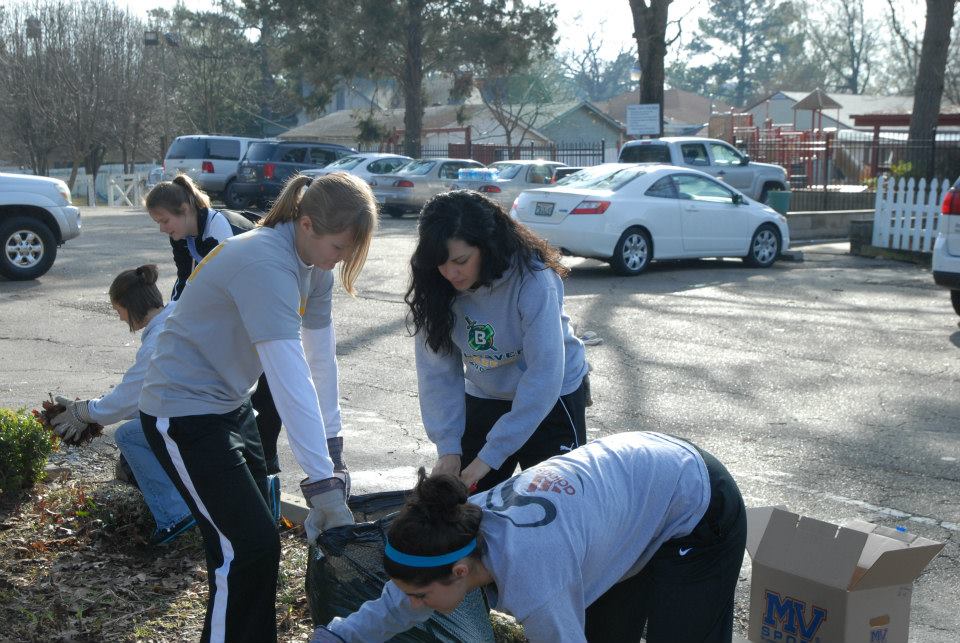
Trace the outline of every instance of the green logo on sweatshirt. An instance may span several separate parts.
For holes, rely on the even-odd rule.
[[[467,325],[467,341],[469,346],[475,351],[490,350],[497,350],[493,343],[495,332],[493,327],[488,323],[479,323],[465,316],[465,320]]]

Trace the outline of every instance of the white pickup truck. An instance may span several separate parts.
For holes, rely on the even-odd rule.
[[[729,185],[757,201],[766,202],[768,191],[788,190],[788,183],[785,169],[778,165],[754,162],[745,154],[722,140],[697,137],[665,137],[657,139],[627,141],[620,150],[619,161],[625,163],[656,163],[692,168],[716,176]]]
[[[0,241],[2,248],[0,259],[0,274],[10,280],[26,280],[38,278],[47,272],[54,263],[58,246],[80,234],[80,210],[71,204],[69,189],[64,181],[40,176],[0,173]]]

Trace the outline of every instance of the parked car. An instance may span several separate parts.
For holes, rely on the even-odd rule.
[[[164,180],[163,175],[164,170],[162,166],[156,166],[149,170],[146,176],[144,185],[145,189],[149,191],[151,189],[158,183]]]
[[[371,186],[376,185],[376,180],[379,176],[393,172],[413,159],[407,156],[382,153],[356,153],[338,159],[319,169],[304,170],[302,173],[309,176],[318,176],[338,171],[344,171],[358,176],[366,180]]]
[[[524,190],[531,189],[553,183],[555,170],[565,164],[559,162],[538,160],[515,160],[497,162],[490,165],[489,169],[497,170],[497,177],[492,180],[469,180],[459,179],[452,185],[450,189],[472,189],[483,193],[495,201],[501,204],[504,209],[508,211],[516,197]]]
[[[932,262],[932,270],[935,283],[950,290],[952,304],[956,313],[960,316],[960,177],[946,194],[942,205],[940,227],[933,251]]]
[[[237,200],[233,188],[237,176],[238,164],[251,144],[262,139],[228,136],[191,135],[177,137],[168,149],[163,166],[163,176],[165,180],[172,180],[179,173],[186,173],[206,192],[212,196],[221,196],[228,207],[242,209],[245,205]]]
[[[265,210],[279,194],[287,180],[292,176],[303,171],[321,168],[339,159],[355,154],[355,150],[341,145],[306,141],[269,140],[252,143],[240,164],[234,189],[237,199],[237,204],[227,206],[241,209],[255,203]]]
[[[567,176],[578,172],[584,169],[584,167],[578,166],[564,166],[556,168],[554,175],[554,184]]]
[[[382,211],[397,219],[407,212],[418,212],[430,197],[449,190],[458,177],[459,170],[463,168],[484,168],[483,164],[473,160],[446,158],[414,160],[401,167],[392,174],[377,180],[378,184],[372,189]]]
[[[786,170],[778,165],[754,162],[745,154],[722,140],[696,137],[663,137],[665,138],[628,141],[621,148],[618,161],[622,163],[651,163],[675,165],[701,171],[721,179],[730,186],[758,201],[766,202],[769,191],[782,191],[788,189]]]
[[[26,280],[38,278],[50,269],[56,257],[58,246],[81,234],[80,209],[72,205],[69,188],[63,180],[39,176],[0,173],[0,241],[4,251],[0,259],[0,274],[11,280]]]
[[[769,267],[789,245],[789,231],[786,218],[767,206],[753,200],[702,172],[678,167],[647,164],[606,164],[583,170],[560,181],[556,186],[526,191],[517,198],[511,214],[549,242],[569,254],[608,261],[615,273],[633,276],[645,271],[651,260],[732,256],[741,257],[752,266]]]

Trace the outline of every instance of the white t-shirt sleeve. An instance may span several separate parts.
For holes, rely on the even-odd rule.
[[[296,459],[311,482],[331,478],[333,474],[333,464],[330,458],[326,442],[326,434],[317,395],[301,341],[285,339],[260,342],[255,345],[270,387],[273,398],[283,424],[287,429],[290,446]]]
[[[302,332],[302,342],[318,399],[327,439],[339,436],[342,427],[339,401],[338,374],[335,333],[333,323],[324,328],[316,329],[303,327]]]
[[[415,360],[422,422],[429,439],[436,445],[438,456],[462,453],[461,441],[465,428],[465,385],[462,353],[455,347],[450,354],[441,354],[433,351],[426,343],[426,331],[422,330],[415,337]]]
[[[215,238],[219,243],[234,236],[234,230],[225,216],[218,211],[210,209],[208,213],[209,217],[204,236],[207,238]]]
[[[547,602],[526,616],[522,621],[525,636],[530,643],[553,643],[561,641],[565,643],[587,643],[584,632],[585,622],[585,608],[583,604],[582,593],[579,599],[571,592],[566,594],[552,594],[552,600]]]

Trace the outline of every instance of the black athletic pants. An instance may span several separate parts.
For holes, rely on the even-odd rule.
[[[280,473],[280,467],[277,447],[277,443],[281,428],[281,419],[274,403],[265,374],[261,374],[255,391],[251,397],[252,405],[256,412],[256,421],[266,465],[267,474]]]
[[[207,562],[209,593],[205,620],[201,641],[267,643],[276,641],[276,591],[280,554],[279,536],[266,497],[266,471],[256,422],[249,401],[227,414],[160,418],[140,413],[146,440],[191,509],[203,536]]]
[[[691,534],[665,542],[638,574],[615,585],[586,609],[585,633],[588,643],[637,643],[646,630],[646,643],[729,643],[732,639],[734,597],[746,543],[746,516],[743,501],[736,483],[725,467],[710,454],[698,449],[706,463],[711,485],[711,500],[706,513]]]
[[[586,443],[585,406],[585,388],[582,381],[580,387],[569,394],[561,396],[555,405],[523,446],[516,452],[507,458],[499,469],[494,469],[478,481],[477,492],[489,489],[512,476],[518,463],[522,469],[527,469],[553,456],[568,452]],[[466,395],[466,426],[461,442],[462,453],[461,465],[464,469],[475,459],[486,442],[487,435],[497,420],[511,409],[513,402],[481,398]]]

